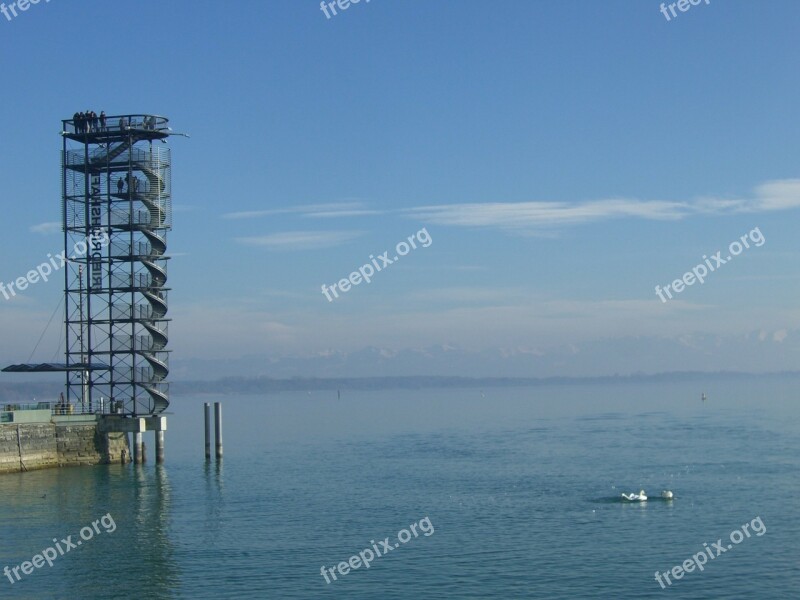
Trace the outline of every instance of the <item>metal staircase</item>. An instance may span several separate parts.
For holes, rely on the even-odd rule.
[[[171,133],[164,118],[145,115],[123,115],[128,126],[87,133],[69,133],[72,121],[65,121],[64,180],[64,229],[68,239],[87,236],[99,227],[108,231],[110,242],[101,259],[95,256],[82,262],[92,274],[76,284],[67,275],[67,297],[73,296],[67,307],[68,363],[87,356],[101,358],[111,366],[107,374],[84,374],[91,379],[88,386],[91,395],[100,394],[124,406],[123,414],[158,414],[169,407],[168,366],[167,233],[171,228],[170,156],[169,149],[153,143],[165,140]],[[81,143],[77,150],[67,150],[67,139]],[[81,393],[85,395],[85,382],[81,380]],[[84,348],[86,336],[92,347]],[[109,117],[109,123],[121,117]]]

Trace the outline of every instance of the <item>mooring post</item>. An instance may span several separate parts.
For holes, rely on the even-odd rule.
[[[211,460],[211,407],[210,403],[204,403],[205,425],[205,456],[207,461]]]
[[[155,444],[156,460],[156,464],[163,464],[165,459],[164,446],[165,436],[165,432],[162,430],[156,430],[155,433]]]
[[[133,457],[134,464],[141,464],[143,461],[143,448],[142,433],[137,431],[138,432],[134,432]]]
[[[222,425],[222,410],[220,402],[214,402],[215,414],[215,430],[216,452],[216,456],[218,459],[223,457]]]

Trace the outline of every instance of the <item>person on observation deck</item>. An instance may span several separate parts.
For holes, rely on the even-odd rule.
[[[104,111],[101,111],[99,118],[100,127],[101,131],[105,131],[107,130],[106,121],[106,115]]]

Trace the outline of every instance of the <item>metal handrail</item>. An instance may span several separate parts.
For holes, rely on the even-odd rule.
[[[62,119],[63,129],[65,133],[79,134],[88,133],[100,133],[114,131],[170,131],[168,118],[157,115],[147,114],[124,114],[122,115],[110,115],[106,116],[106,129],[101,129],[98,116],[98,130],[93,129],[91,122],[87,131],[77,131],[75,119]]]
[[[9,403],[2,405],[2,412],[9,412],[33,410],[44,410],[51,409],[55,402],[38,401],[40,402],[20,403]]]

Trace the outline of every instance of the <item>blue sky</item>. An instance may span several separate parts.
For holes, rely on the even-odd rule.
[[[442,346],[465,352],[516,352],[537,356],[565,347],[576,349],[565,368],[570,374],[595,373],[597,361],[623,339],[640,339],[637,352],[614,371],[667,370],[684,366],[660,351],[666,338],[691,346],[698,335],[711,340],[696,368],[747,368],[764,348],[743,345],[735,365],[712,350],[755,335],[790,367],[800,355],[785,348],[799,333],[796,223],[800,194],[795,143],[800,138],[797,35],[800,4],[791,0],[703,2],[667,23],[655,1],[362,1],[328,20],[315,0],[225,2],[50,0],[8,21],[0,15],[0,62],[5,99],[2,120],[0,190],[7,211],[0,223],[0,281],[13,280],[59,249],[61,237],[45,225],[60,220],[59,125],[77,110],[162,114],[191,139],[172,138],[174,229],[170,235],[171,341],[175,361],[246,356],[305,357],[377,347],[397,351]],[[25,361],[58,302],[61,285],[39,283],[22,297],[0,302],[0,360]],[[653,287],[667,284],[757,226],[766,239],[668,303],[659,302]],[[334,283],[424,227],[433,241],[334,301],[325,301],[320,285]],[[49,360],[57,348],[58,330],[51,328],[34,359]]]

